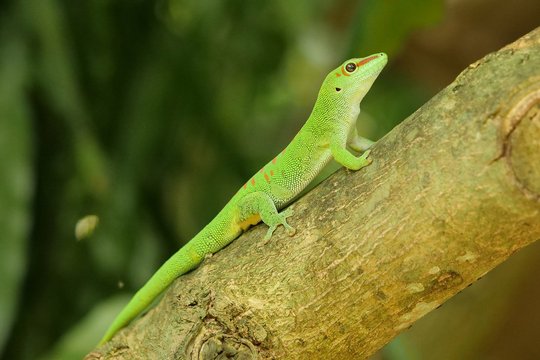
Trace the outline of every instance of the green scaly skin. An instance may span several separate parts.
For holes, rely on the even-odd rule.
[[[285,149],[251,178],[232,198],[216,217],[189,242],[164,263],[150,279],[134,296],[113,322],[99,344],[105,343],[149,306],[155,298],[167,288],[176,278],[198,266],[206,255],[217,252],[235,239],[250,226],[262,221],[269,227],[264,240],[268,241],[277,227],[282,224],[290,236],[295,235],[295,229],[286,222],[293,213],[291,209],[277,212],[283,208],[305,188],[332,158],[350,170],[358,170],[371,163],[367,149],[374,143],[359,136],[356,131],[356,120],[360,110],[360,103],[387,62],[387,54],[381,53],[364,58],[355,58],[348,60],[327,75],[320,90],[313,111],[304,126]],[[357,157],[348,151],[347,146],[356,151],[365,151],[362,156]]]

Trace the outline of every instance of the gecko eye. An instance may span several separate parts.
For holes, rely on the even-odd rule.
[[[350,73],[356,70],[356,64],[352,63],[348,63],[345,67],[346,70]]]
[[[340,92],[342,89],[338,87],[335,88],[336,92]]]

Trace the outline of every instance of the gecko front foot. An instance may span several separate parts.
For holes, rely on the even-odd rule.
[[[360,158],[366,161],[366,166],[372,163],[373,161],[373,159],[372,158],[368,158],[371,152],[371,149],[367,149],[360,157]]]

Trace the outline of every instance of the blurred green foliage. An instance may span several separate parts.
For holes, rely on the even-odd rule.
[[[25,272],[29,222],[31,217],[32,177],[32,138],[31,121],[29,115],[29,105],[24,93],[24,87],[27,80],[28,64],[22,39],[11,32],[8,24],[0,24],[0,162],[1,166],[0,187],[0,227],[2,235],[0,243],[0,350],[5,342],[11,325],[14,318],[19,287]]]
[[[394,56],[413,30],[436,22],[442,15],[442,1],[399,1],[306,0],[294,1],[121,0],[117,1],[13,0],[5,2],[0,17],[0,224],[2,235],[0,246],[0,351],[6,359],[70,359],[80,357],[91,349],[126,298],[116,295],[121,291],[126,294],[138,289],[167,257],[205,225],[250,174],[285,146],[307,117],[326,72],[346,58],[383,50]],[[394,71],[391,63],[364,102],[360,132],[366,137],[379,138],[423,103],[431,95],[425,89]],[[73,233],[78,218],[93,213],[100,215],[100,225],[94,237],[77,243]]]

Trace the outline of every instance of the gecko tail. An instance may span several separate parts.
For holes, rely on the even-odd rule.
[[[215,253],[233,240],[240,234],[241,230],[239,226],[234,224],[235,208],[226,206],[214,219],[193,238],[179,250],[168,259],[146,283],[133,297],[116,318],[108,329],[98,345],[102,345],[111,339],[120,330],[126,326],[141,313],[150,306],[153,301],[166,289],[171,285],[176,278],[196,268],[202,261],[207,254]]]
[[[134,296],[115,319],[108,329],[98,345],[102,345],[111,339],[118,331],[126,326],[141,313],[178,277],[197,267],[204,257],[204,255],[199,255],[193,245],[198,236],[197,236],[170,257]]]

